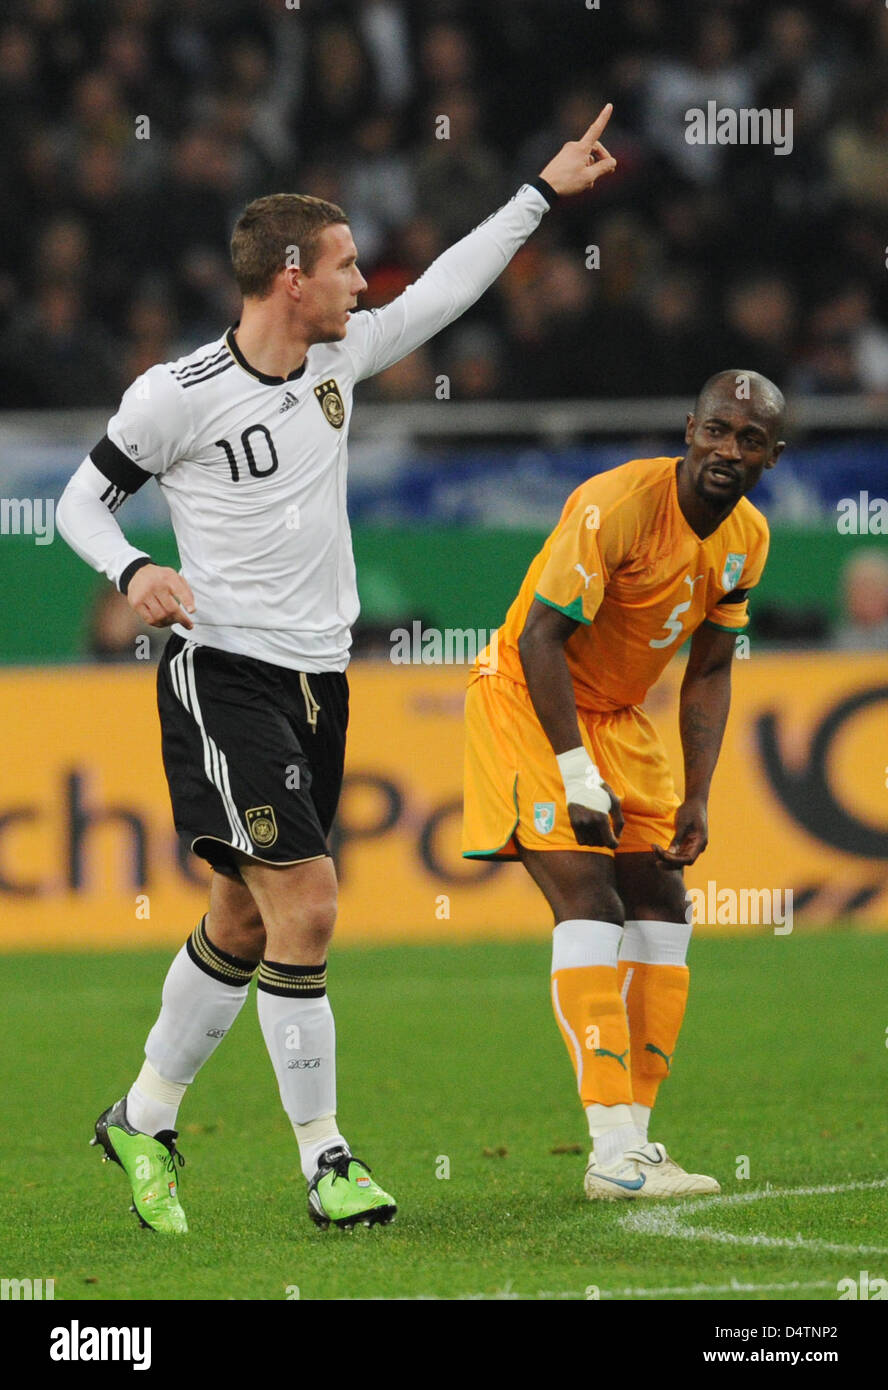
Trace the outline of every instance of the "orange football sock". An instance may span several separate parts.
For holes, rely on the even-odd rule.
[[[626,1011],[620,992],[616,966],[583,965],[556,969],[552,975],[552,1002],[556,1018],[574,1067],[581,1101],[584,1108],[594,1104],[609,1106],[631,1103],[633,1099],[629,1028]]]
[[[627,1008],[631,1046],[631,1076],[633,1099],[643,1105],[653,1108],[660,1084],[668,1076],[685,1011],[689,988],[689,971],[686,965],[650,964],[621,960],[618,966],[619,986]]]

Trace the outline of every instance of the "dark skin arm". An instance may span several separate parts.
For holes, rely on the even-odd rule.
[[[582,745],[572,680],[563,648],[579,624],[559,611],[534,599],[518,644],[519,652],[531,700],[540,723],[556,755]],[[605,788],[611,797],[613,826],[609,815],[569,802],[568,812],[578,843],[615,848],[624,824],[618,799],[605,782]]]
[[[685,799],[676,812],[674,837],[668,851],[652,845],[655,858],[663,868],[680,868],[692,864],[704,850],[708,842],[707,806],[710,787],[725,729],[730,703],[732,662],[737,634],[704,625],[693,634],[688,662],[681,690],[679,720],[685,770]]]

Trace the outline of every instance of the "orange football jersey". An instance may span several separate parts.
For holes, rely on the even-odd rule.
[[[575,619],[579,625],[564,647],[579,706],[604,711],[640,704],[676,650],[705,621],[730,631],[742,631],[748,619],[746,599],[731,601],[732,592],[751,589],[761,578],[768,550],[768,528],[764,516],[744,496],[708,539],[700,539],[686,520],[677,501],[676,458],[636,459],[587,480],[569,496],[558,525],[530,565],[518,595],[498,632],[496,649],[480,657],[475,669],[483,673],[496,671],[522,684],[526,684],[517,645],[534,597]]]

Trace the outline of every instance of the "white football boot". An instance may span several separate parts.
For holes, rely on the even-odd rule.
[[[670,1158],[663,1144],[658,1142],[650,1142],[624,1153],[624,1159],[638,1163],[640,1173],[648,1177],[647,1188],[653,1184],[657,1191],[651,1190],[648,1195],[669,1196],[714,1195],[721,1191],[720,1185],[716,1179],[707,1175],[689,1173]]]
[[[609,1165],[596,1164],[593,1153],[584,1177],[584,1188],[588,1200],[617,1200],[660,1199],[719,1193],[721,1189],[716,1179],[704,1175],[688,1173],[669,1157],[663,1145],[659,1143],[649,1143],[635,1149],[626,1151],[619,1160]]]
[[[641,1171],[639,1164],[634,1161],[627,1161],[624,1155],[609,1165],[596,1164],[593,1152],[589,1157],[589,1162],[584,1179],[585,1194],[589,1200],[613,1200],[634,1199],[655,1194],[647,1191],[647,1173]]]

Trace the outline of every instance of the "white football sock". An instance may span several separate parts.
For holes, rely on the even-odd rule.
[[[179,1106],[187,1088],[187,1083],[166,1082],[146,1059],[135,1082],[126,1095],[126,1116],[130,1125],[145,1134],[155,1135],[164,1130],[175,1130]]]
[[[683,923],[648,920],[626,920],[619,955],[621,961],[632,961],[655,965],[685,965],[693,926]]]
[[[146,1041],[145,1056],[150,1069],[143,1068],[127,1096],[127,1117],[130,1124],[144,1133],[155,1134],[161,1129],[175,1129],[178,1107],[185,1090],[233,1024],[246,999],[254,965],[219,950],[207,937],[204,918],[173,960],[163,985],[161,1011]]]
[[[590,1135],[593,1140],[593,1154],[595,1163],[606,1166],[616,1162],[626,1150],[635,1147],[639,1141],[639,1134],[633,1121],[631,1105],[622,1104],[608,1106],[594,1104],[586,1107]]]
[[[327,1150],[341,1147],[349,1150],[348,1144],[339,1132],[335,1114],[330,1114],[304,1124],[294,1123],[293,1127],[298,1142],[302,1169],[307,1181],[311,1181],[317,1169],[320,1156]]]
[[[641,1143],[645,1145],[648,1141],[649,1125],[652,1111],[651,1107],[645,1106],[637,1102],[633,1102],[631,1108],[633,1120],[641,1138]]]
[[[278,1082],[282,1104],[300,1144],[300,1159],[307,1180],[315,1176],[317,1154],[330,1147],[349,1146],[336,1127],[335,1024],[326,991],[326,966],[295,966],[262,960],[259,973],[257,1002],[260,1024]]]
[[[557,923],[553,929],[551,970],[553,974],[563,969],[594,966],[617,967],[619,949],[623,931],[622,927],[614,923],[598,920],[567,919]]]

